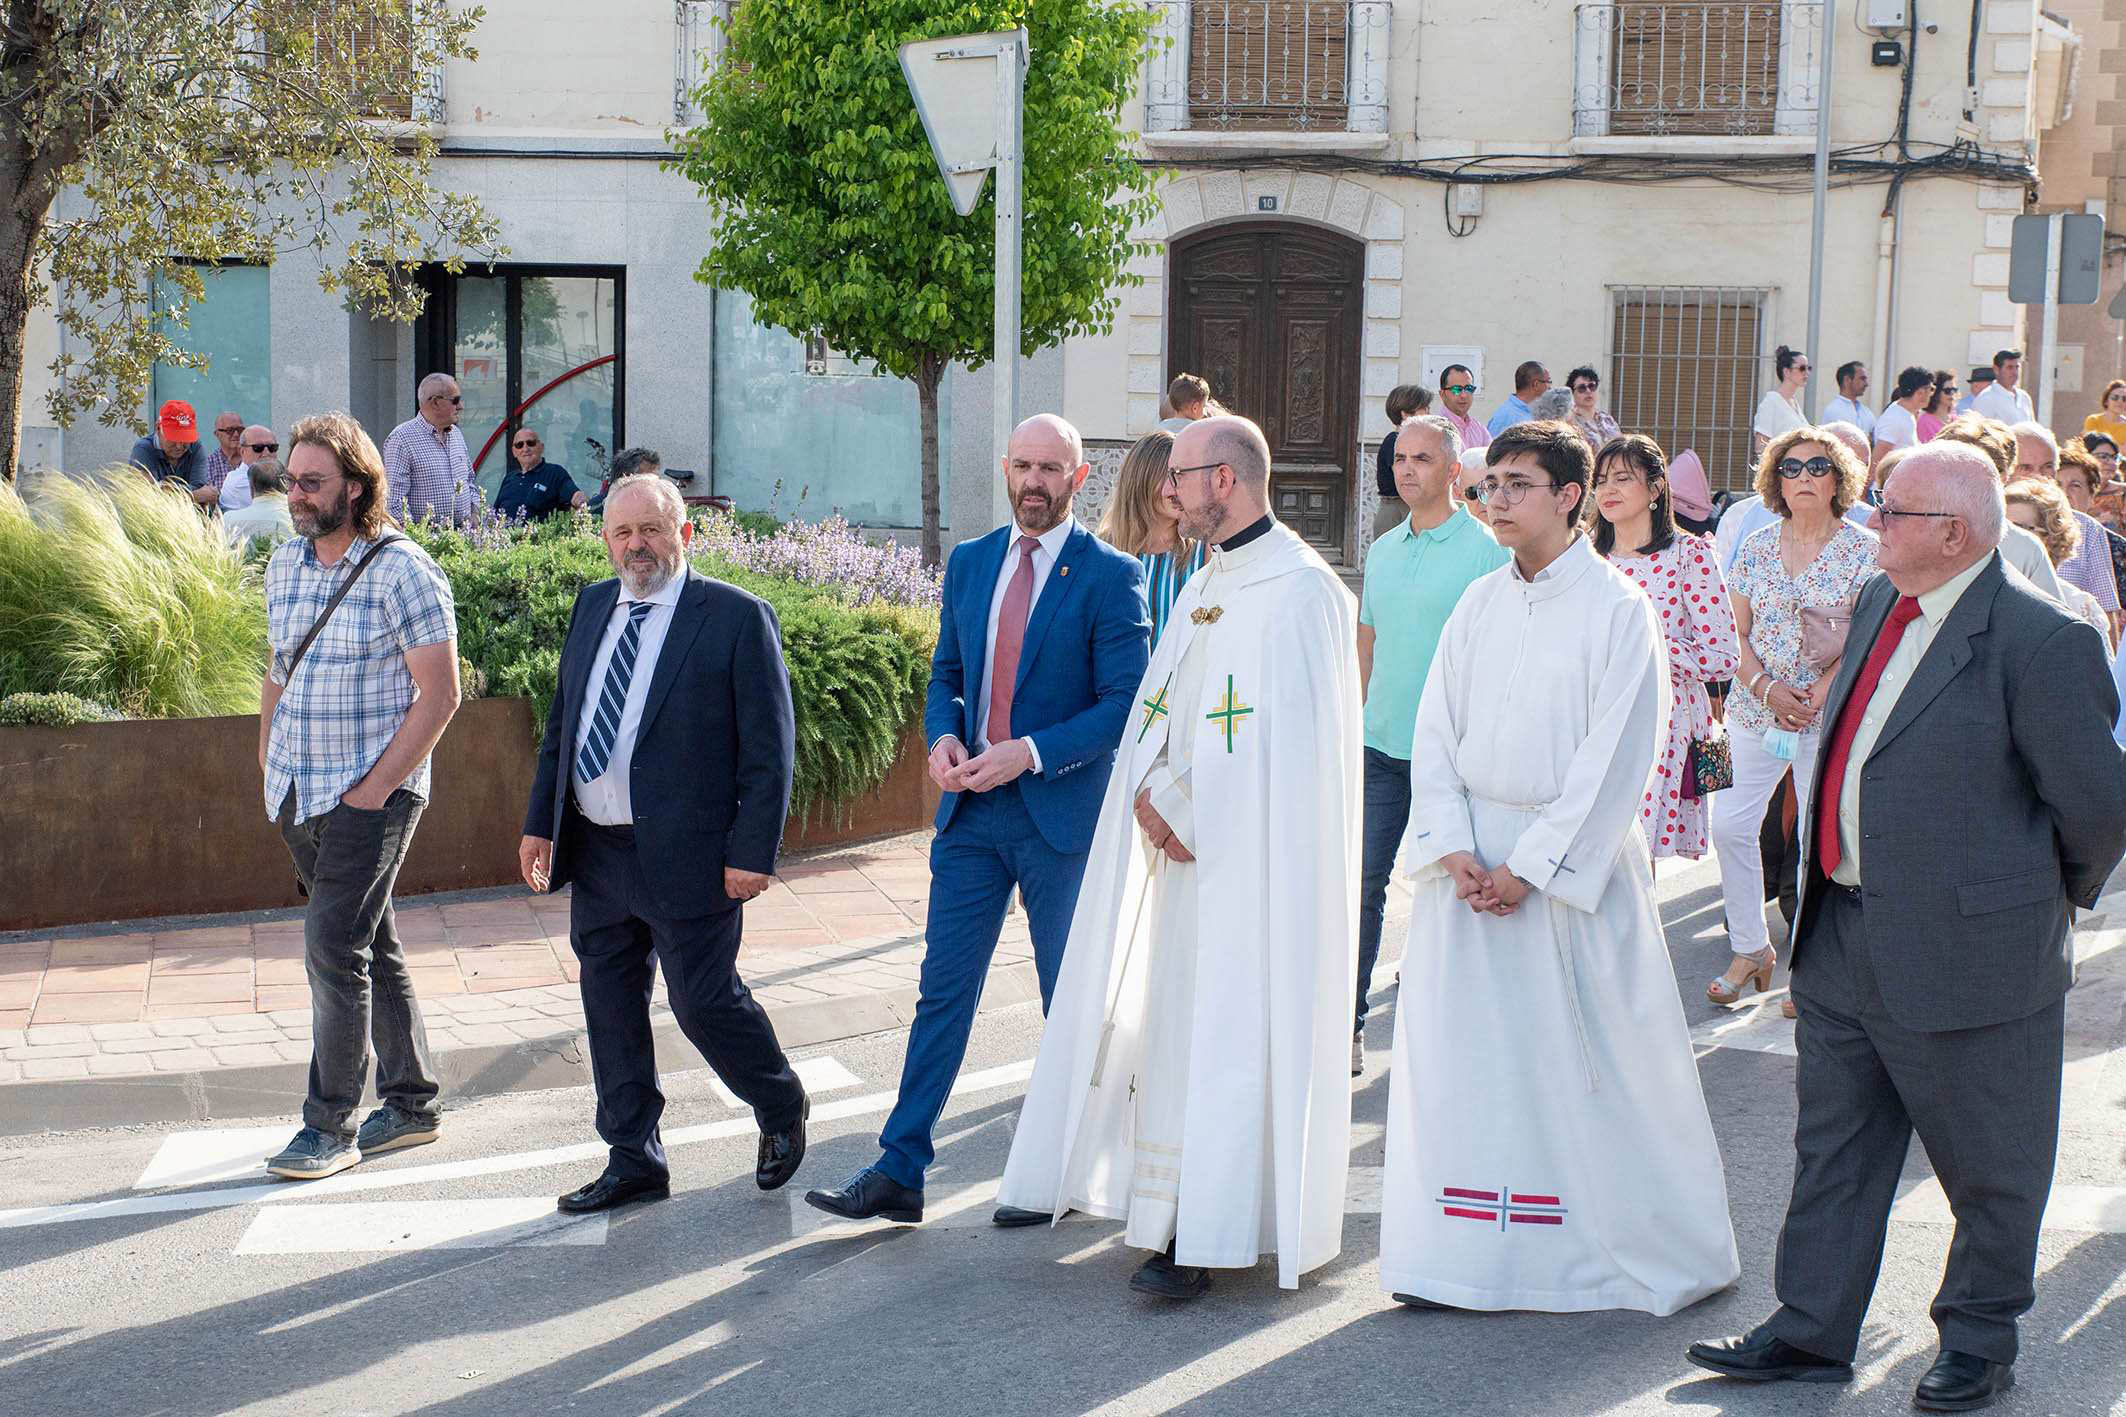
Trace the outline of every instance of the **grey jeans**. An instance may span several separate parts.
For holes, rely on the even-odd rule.
[[[313,1049],[304,1125],[348,1140],[354,1136],[353,1116],[365,1092],[373,1036],[379,1098],[418,1116],[435,1117],[439,1089],[403,949],[395,931],[390,895],[425,801],[402,787],[377,811],[341,806],[299,823],[293,822],[293,796],[282,808],[279,824],[298,876],[310,896],[305,916],[306,963],[313,1004]]]

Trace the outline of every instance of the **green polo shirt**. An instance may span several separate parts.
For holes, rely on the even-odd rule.
[[[1366,559],[1359,621],[1375,630],[1372,665],[1364,710],[1365,746],[1394,758],[1409,760],[1421,693],[1446,622],[1470,583],[1508,561],[1510,553],[1495,541],[1488,529],[1457,507],[1445,522],[1431,530],[1415,531],[1409,518],[1376,539]]]

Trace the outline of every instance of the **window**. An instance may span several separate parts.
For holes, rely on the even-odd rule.
[[[367,117],[398,122],[440,122],[444,118],[441,70],[387,74],[374,74],[372,56],[377,47],[376,24],[371,14],[358,11],[344,12],[330,0],[314,6],[316,13],[311,23],[318,49],[318,67],[321,72],[343,72],[367,100]]]
[[[1146,77],[1147,125],[1152,131],[1202,130],[1384,133],[1390,0],[1150,0],[1156,17],[1156,48]]]
[[[740,291],[718,290],[715,304],[712,491],[730,497],[743,509],[817,521],[837,512],[862,526],[907,528],[921,525],[919,400],[912,382],[880,375],[825,346],[755,322],[750,298]],[[949,482],[950,397],[940,389],[941,483]]]
[[[541,433],[547,459],[564,467],[584,490],[595,490],[624,437],[624,273],[613,268],[501,267],[480,275],[430,271],[430,302],[414,333],[421,374],[438,369],[455,375],[464,400],[459,419],[483,490],[491,499],[510,464],[506,435],[512,410],[523,409],[515,422]]]
[[[1575,135],[1682,137],[1811,135],[1815,126],[1818,45],[1824,9],[1821,0],[1605,0],[1576,7]]]
[[[1671,458],[1689,448],[1698,452],[1714,488],[1747,488],[1751,480],[1751,427],[1758,388],[1765,289],[1714,287],[1613,287],[1610,410],[1623,428],[1650,434]]]
[[[199,268],[205,296],[185,311],[186,327],[171,320],[160,321],[161,333],[180,349],[206,355],[210,366],[202,371],[159,362],[153,371],[151,404],[156,407],[171,397],[191,402],[205,430],[219,411],[236,411],[249,423],[268,424],[272,417],[272,373],[270,331],[269,267],[231,264]],[[153,297],[157,311],[166,310],[182,298],[172,285],[158,280]]]

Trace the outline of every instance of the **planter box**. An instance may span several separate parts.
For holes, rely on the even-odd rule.
[[[257,763],[257,718],[239,717],[131,721],[62,728],[0,727],[0,835],[6,868],[0,871],[0,931],[99,921],[223,913],[300,905],[301,899],[279,830],[266,818]],[[398,895],[505,885],[518,881],[517,853],[534,761],[529,700],[497,697],[463,703],[435,752],[431,799],[398,880]],[[818,848],[915,830],[928,824],[937,798],[928,781],[919,726],[880,790],[836,816],[791,825],[786,849]]]

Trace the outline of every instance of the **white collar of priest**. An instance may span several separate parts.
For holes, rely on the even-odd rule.
[[[1601,559],[1585,535],[1576,532],[1564,551],[1531,578],[1523,575],[1517,558],[1509,560],[1511,580],[1519,586],[1530,601],[1547,600],[1565,591]]]

